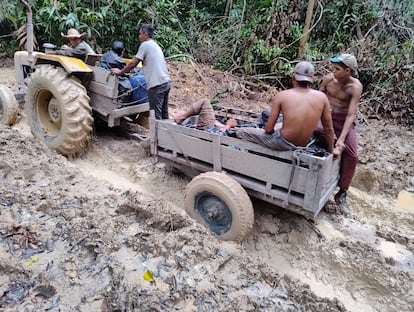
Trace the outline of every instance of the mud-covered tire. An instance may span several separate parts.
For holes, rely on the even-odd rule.
[[[50,148],[55,150],[64,155],[73,155],[86,148],[90,140],[92,129],[93,121],[91,108],[89,104],[90,99],[84,86],[74,77],[69,76],[63,68],[56,67],[49,65],[43,65],[38,67],[32,75],[27,90],[25,101],[25,112],[33,135],[37,138],[42,141]]]
[[[4,85],[0,85],[0,124],[3,125],[11,126],[16,122],[19,108],[18,107],[18,103],[14,95],[10,89],[8,87]]]
[[[192,217],[208,228],[222,240],[226,240],[239,241],[243,240],[253,227],[254,217],[253,207],[249,196],[240,184],[227,174],[220,172],[206,172],[197,176],[187,185],[185,195],[185,211]]]

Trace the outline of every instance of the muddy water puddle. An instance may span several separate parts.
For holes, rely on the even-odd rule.
[[[404,212],[413,213],[414,213],[414,193],[403,190],[398,195],[398,197],[395,204],[395,208]]]
[[[391,259],[391,261],[397,265],[401,266],[404,270],[408,272],[414,269],[414,258],[413,253],[404,246],[400,244],[392,242],[387,241],[383,241],[379,244],[378,249],[386,258]]]
[[[281,234],[282,238],[265,237],[261,232],[260,237],[256,237],[248,243],[247,248],[263,259],[272,267],[277,271],[292,277],[308,285],[313,292],[320,297],[335,298],[339,299],[349,311],[376,311],[370,298],[373,293],[373,289],[367,289],[369,283],[365,284],[359,277],[348,274],[349,270],[346,266],[347,256],[343,249],[339,246],[339,242],[344,239],[346,234],[341,232],[333,222],[327,218],[323,218],[318,221],[315,226],[323,237],[322,246],[313,243],[314,239],[307,236],[315,234],[301,229],[297,233],[294,229],[292,233]],[[374,298],[380,294],[375,294]]]
[[[150,178],[134,179],[127,175],[121,172],[129,168],[118,168],[121,170],[115,170],[106,168],[99,163],[95,163],[89,159],[77,159],[72,162],[86,175],[94,177],[95,178],[110,183],[115,187],[121,189],[127,189],[151,196],[158,196],[164,199],[172,202],[179,207],[183,207],[184,203],[184,194],[181,192],[173,191],[172,189],[176,190],[182,182],[172,176],[169,183],[158,183]],[[181,188],[185,187],[182,184]]]
[[[246,246],[251,251],[259,256],[277,271],[295,278],[308,285],[313,292],[321,297],[338,298],[349,311],[411,311],[413,289],[414,259],[413,253],[405,244],[387,240],[386,235],[378,236],[389,231],[399,222],[398,215],[392,215],[392,202],[384,200],[383,204],[378,203],[381,199],[374,199],[367,194],[354,189],[352,193],[358,193],[358,199],[362,199],[359,207],[359,201],[353,198],[352,203],[355,211],[349,217],[321,212],[313,224],[293,214],[289,217],[275,218],[270,221],[262,221],[269,218],[269,215],[258,213],[255,231]],[[365,222],[365,215],[359,216],[359,210],[365,213],[368,205],[374,210],[378,217],[371,223]],[[413,231],[405,232],[403,236],[410,237]],[[272,221],[275,225],[269,231],[269,225]],[[382,213],[387,219],[381,220]],[[267,226],[263,232],[263,224]]]

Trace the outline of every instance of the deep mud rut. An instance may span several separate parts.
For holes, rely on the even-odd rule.
[[[87,151],[75,160],[69,160],[47,149],[33,138],[23,117],[13,128],[0,128],[0,307],[5,311],[174,311],[412,311],[414,303],[414,165],[412,160],[414,136],[411,130],[376,120],[359,126],[361,160],[349,196],[352,214],[346,217],[337,213],[331,200],[315,222],[254,199],[255,223],[253,232],[242,244],[219,242],[183,212],[184,188],[190,179],[172,172],[149,155],[147,148],[110,130],[98,129]],[[7,75],[0,76],[12,88],[11,69]],[[180,84],[173,94],[173,101],[179,92]],[[191,67],[185,75],[191,78]]]

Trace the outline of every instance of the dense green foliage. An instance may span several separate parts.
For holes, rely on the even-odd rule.
[[[308,0],[220,0],[216,1],[162,0],[82,0],[32,0],[33,18],[36,39],[40,46],[47,41],[59,45],[63,43],[61,33],[72,27],[88,32],[88,41],[98,53],[107,50],[114,39],[123,40],[127,48],[127,56],[134,56],[138,46],[138,27],[144,22],[154,24],[156,32],[156,38],[168,58],[183,61],[188,57],[224,70],[254,78],[285,88],[297,59],[304,28]],[[414,125],[414,83],[412,78],[414,71],[414,0],[340,0],[334,1],[320,0],[315,2],[309,35],[303,58],[315,62],[320,76],[327,72],[326,59],[341,52],[350,52],[356,55],[360,66],[359,77],[363,83],[365,90],[361,108],[368,117],[394,116]],[[19,1],[3,0],[0,5],[0,55],[11,55],[24,41],[24,25],[26,21],[26,13]]]

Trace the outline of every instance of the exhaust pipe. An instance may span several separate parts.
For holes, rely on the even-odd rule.
[[[27,14],[27,38],[26,47],[28,54],[28,61],[30,65],[33,61],[33,51],[34,47],[33,32],[32,13],[31,7],[30,6],[27,1],[23,0],[20,0],[21,2],[25,7]]]

